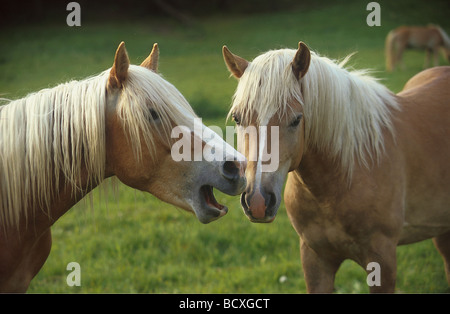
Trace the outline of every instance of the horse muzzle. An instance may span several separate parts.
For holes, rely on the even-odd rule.
[[[227,207],[217,202],[214,195],[213,190],[215,188],[224,193],[230,195],[239,195],[245,190],[246,186],[246,176],[245,178],[246,161],[224,161],[219,164],[219,175],[207,181],[209,182],[199,188],[196,204],[194,207],[194,212],[201,223],[208,223],[223,217],[228,211]]]
[[[274,192],[263,192],[258,189],[251,192],[252,193],[246,192],[242,193],[241,198],[241,204],[245,213],[250,221],[257,223],[268,223],[272,222],[275,218],[278,210],[279,203],[276,196]]]

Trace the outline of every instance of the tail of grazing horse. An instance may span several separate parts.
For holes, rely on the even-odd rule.
[[[393,42],[394,40],[395,35],[395,31],[393,30],[389,32],[386,38],[385,45],[385,50],[386,66],[386,70],[388,71],[392,71],[394,66],[393,62],[394,46]]]

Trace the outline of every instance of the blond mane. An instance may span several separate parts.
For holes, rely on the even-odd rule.
[[[104,179],[105,173],[106,144],[105,136],[106,87],[110,69],[95,76],[79,81],[72,81],[31,94],[21,99],[11,101],[0,107],[0,226],[4,228],[8,226],[18,226],[22,215],[27,222],[30,215],[29,210],[37,205],[49,214],[49,206],[58,194],[61,181],[71,185],[74,191],[81,189],[81,178],[86,170],[89,185],[96,186]],[[142,141],[153,151],[156,130],[169,140],[172,123],[190,125],[195,115],[188,103],[178,90],[159,75],[145,68],[131,65],[129,69],[128,77],[118,100],[116,111],[129,133],[129,138],[136,156],[139,160]],[[161,121],[151,127],[152,109],[157,113]]]
[[[291,64],[297,50],[281,49],[266,52],[253,60],[248,66],[241,78],[233,98],[233,103],[229,114],[238,113],[242,122],[248,123],[256,118],[257,124],[265,124],[276,112],[281,118],[288,117],[291,110],[289,104],[295,100],[303,105],[305,124],[305,137],[306,149],[313,149],[330,154],[337,160],[347,174],[351,178],[355,162],[369,167],[368,155],[371,160],[378,160],[384,150],[384,140],[381,135],[384,127],[393,133],[391,118],[391,110],[399,108],[394,94],[365,71],[351,71],[343,68],[349,57],[339,63],[311,52],[311,62],[308,72],[300,81],[293,75]]]

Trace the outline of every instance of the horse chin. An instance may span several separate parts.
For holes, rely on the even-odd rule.
[[[213,186],[209,185],[203,185],[199,190],[198,195],[198,199],[194,207],[194,211],[197,217],[200,222],[206,224],[218,219],[222,217],[227,214],[228,208],[224,205],[218,203],[214,196],[213,190]]]

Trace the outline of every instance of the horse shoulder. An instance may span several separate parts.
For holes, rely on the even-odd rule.
[[[396,151],[387,158],[383,158],[379,164],[375,164],[369,169],[359,164],[355,169],[351,182],[332,167],[321,169],[317,163],[317,156],[310,158],[306,156],[306,162],[310,161],[316,162],[314,165],[309,164],[303,166],[311,171],[303,169],[302,177],[296,173],[289,174],[285,190],[285,202],[287,211],[294,227],[300,235],[307,239],[310,247],[317,247],[330,248],[336,245],[342,246],[342,251],[352,255],[356,243],[364,244],[370,241],[370,237],[373,232],[382,232],[385,236],[395,239],[399,236],[402,223],[404,178],[402,165],[403,159],[401,152]],[[388,149],[395,145],[394,140],[390,140],[385,142]]]
[[[299,174],[294,171],[288,174],[287,182],[285,187],[284,196],[285,205],[289,216],[294,227],[299,234],[310,222],[314,220],[318,212],[318,202],[314,196],[304,183]]]

